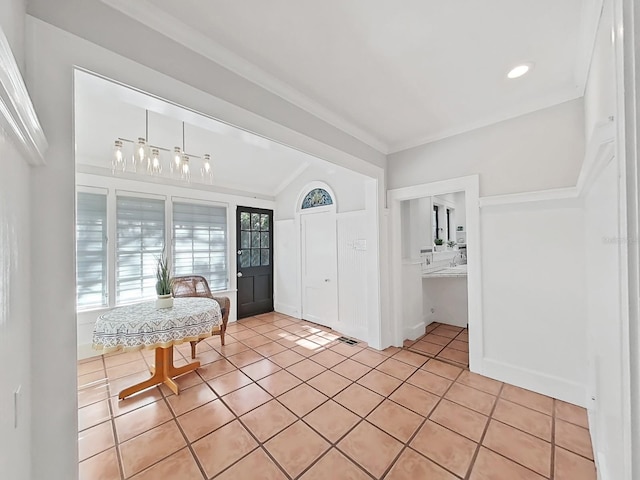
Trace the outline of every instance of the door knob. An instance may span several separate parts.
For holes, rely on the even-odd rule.
[[[242,272],[238,272],[237,275],[237,277],[242,277],[243,276]]]
[[[244,252],[242,250],[237,250],[237,255],[240,255]]]
[[[324,282],[328,282],[326,283],[330,282],[330,279],[326,278],[325,280],[324,278]]]

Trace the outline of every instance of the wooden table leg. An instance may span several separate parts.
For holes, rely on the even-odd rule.
[[[163,383],[167,385],[176,395],[179,394],[179,388],[177,384],[172,378],[192,371],[200,367],[200,362],[196,361],[181,367],[175,367],[173,364],[173,346],[166,348],[157,347],[155,351],[155,365],[152,371],[152,377],[147,380],[122,390],[119,394],[119,398],[123,399],[133,394],[143,390]]]

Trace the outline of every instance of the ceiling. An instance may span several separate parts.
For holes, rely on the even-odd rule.
[[[340,173],[343,168],[291,148],[111,81],[82,71],[76,71],[74,84],[75,88],[75,119],[76,159],[81,171],[110,174],[114,143],[117,138],[136,140],[140,137],[147,137],[149,144],[172,150],[176,146],[183,146],[183,121],[184,125],[184,148],[187,153],[201,157],[206,153],[211,155],[214,177],[212,189],[251,195],[258,194],[270,198],[274,197],[296,178],[309,169],[330,174]],[[192,184],[209,185],[200,175],[201,161],[194,157],[191,162]],[[169,172],[170,152],[161,152],[164,173]],[[128,158],[133,155],[133,144],[125,142],[124,147]],[[143,177],[149,181],[148,174]]]
[[[582,96],[584,89],[602,0],[460,0],[456,1],[404,0],[400,3],[387,0],[245,0],[238,2],[223,0],[136,0],[101,0],[106,3],[320,117],[386,154],[477,128]],[[520,79],[508,80],[506,74],[513,67],[524,62],[535,63],[531,72]]]

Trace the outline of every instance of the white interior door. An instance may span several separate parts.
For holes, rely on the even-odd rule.
[[[336,224],[336,215],[331,212],[301,215],[301,231],[302,279],[302,318],[331,328],[338,319],[337,259]]]

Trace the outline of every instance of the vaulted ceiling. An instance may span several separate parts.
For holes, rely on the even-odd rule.
[[[101,0],[107,4],[320,117],[386,154],[460,133],[582,96],[584,90],[599,13],[600,0],[460,0],[456,1],[408,0],[397,2],[386,0],[241,0],[180,0]],[[524,62],[534,66],[528,74],[517,79],[507,79],[507,71]]]

